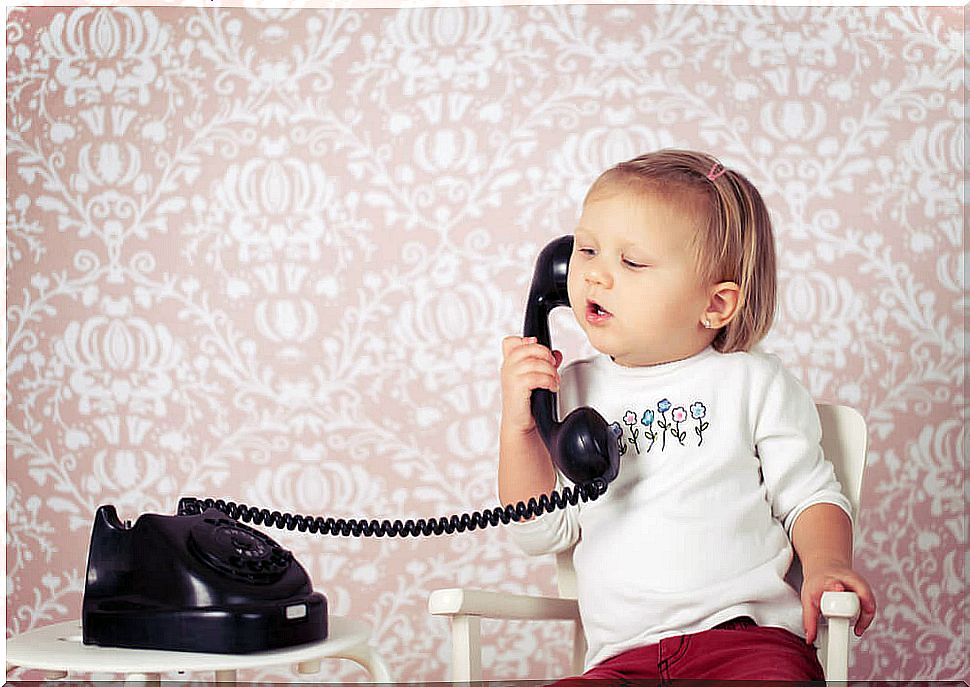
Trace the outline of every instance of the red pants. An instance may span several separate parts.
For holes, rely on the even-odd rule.
[[[746,680],[823,681],[824,677],[814,646],[806,644],[805,640],[782,628],[757,626],[750,618],[744,617],[727,621],[710,630],[663,639],[657,644],[634,648],[604,661],[577,678],[564,679],[559,684],[581,679],[610,680],[639,680],[658,681],[662,684],[672,680]]]

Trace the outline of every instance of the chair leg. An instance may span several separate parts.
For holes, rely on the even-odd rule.
[[[320,671],[321,663],[321,659],[312,659],[298,663],[297,668],[297,672],[301,674],[314,674]]]
[[[227,670],[215,670],[215,681],[229,687],[234,687],[237,675],[235,670],[231,669]]]
[[[455,615],[452,619],[452,680],[462,682],[478,682],[482,680],[481,650],[481,620],[479,616]]]
[[[582,625],[578,622],[574,622],[572,656],[571,668],[573,675],[578,676],[584,672],[585,664],[585,655],[587,648],[585,636]]]
[[[392,683],[394,681],[387,666],[380,655],[369,646],[363,665],[371,674],[375,682],[382,683]]]
[[[375,683],[390,683],[394,681],[387,666],[380,655],[371,647],[363,642],[334,655],[330,658],[341,658],[353,661],[365,669]],[[319,669],[319,662],[317,662],[314,672]],[[306,664],[306,668],[311,667]]]
[[[849,624],[850,620],[846,618],[830,617],[828,621],[828,641],[825,662],[825,676],[827,682],[847,682],[848,658]]]

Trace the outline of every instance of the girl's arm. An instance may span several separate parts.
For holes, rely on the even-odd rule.
[[[792,542],[801,562],[803,573],[801,595],[806,641],[813,644],[816,634],[822,593],[826,591],[854,591],[859,595],[861,608],[855,627],[855,634],[860,637],[875,617],[876,605],[872,591],[867,581],[852,569],[852,528],[850,519],[843,509],[830,503],[818,503],[807,508],[799,515],[792,528]]]
[[[520,501],[527,502],[530,498],[550,493],[556,487],[556,477],[548,451],[535,427],[526,432],[507,427],[503,420],[500,436],[498,481],[499,497],[502,504],[515,504]]]
[[[559,378],[557,368],[562,360],[561,354],[537,343],[534,337],[509,336],[503,340],[502,391],[502,413],[500,434],[498,481],[499,497],[502,504],[514,504],[552,491],[556,484],[556,475],[548,452],[539,434],[531,414],[530,401],[532,389],[543,388],[558,392]]]

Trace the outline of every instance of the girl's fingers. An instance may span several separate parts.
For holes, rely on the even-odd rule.
[[[503,357],[507,357],[513,350],[527,344],[534,343],[538,340],[534,337],[505,336],[502,341],[502,347]]]
[[[540,388],[548,389],[553,392],[558,392],[559,388],[558,379],[552,375],[539,372],[533,372],[522,376],[521,380],[526,383],[527,389],[530,394],[533,389]]]
[[[503,339],[502,345],[505,358],[503,364],[503,382],[515,396],[526,395],[536,388],[544,388],[558,393],[559,381],[557,366],[561,359],[561,352],[555,354],[546,347],[537,343],[535,337],[520,337],[510,336]]]
[[[517,364],[509,366],[507,370],[508,378],[510,382],[527,385],[530,389],[540,387],[558,391],[559,379],[558,372],[548,361],[529,358],[524,360]]]
[[[536,343],[526,343],[513,348],[505,357],[506,364],[514,364],[526,359],[532,358],[542,360],[553,366],[558,366],[557,360],[553,352],[543,345]]]

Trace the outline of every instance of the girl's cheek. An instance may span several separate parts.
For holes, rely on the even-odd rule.
[[[567,278],[567,293],[571,305],[574,310],[580,305],[582,300],[583,300],[581,291],[579,287],[581,279],[571,268]]]

